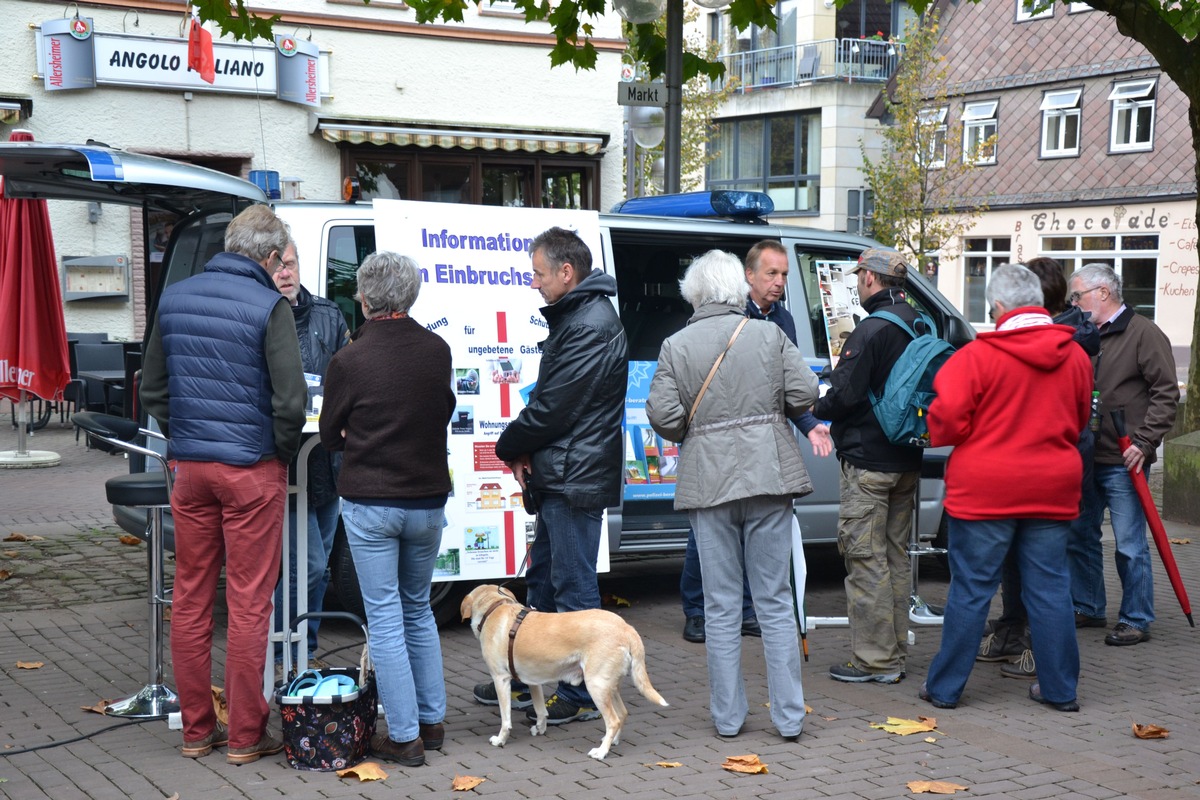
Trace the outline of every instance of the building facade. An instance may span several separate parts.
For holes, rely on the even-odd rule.
[[[732,188],[767,192],[776,204],[773,220],[835,230],[859,232],[863,210],[860,201],[864,184],[860,141],[874,157],[880,149],[879,122],[866,114],[903,55],[902,33],[914,14],[905,3],[882,0],[856,0],[840,9],[832,2],[781,0],[775,6],[777,30],[751,28],[738,32],[730,27],[727,14],[712,13],[705,21],[710,39],[719,43],[726,72],[724,81],[733,83],[733,91],[714,119],[715,134],[708,145],[718,156],[707,168],[706,184],[709,189]]]
[[[78,11],[93,56],[93,85],[66,89],[52,32],[75,20],[76,7],[33,0],[0,0],[0,50],[6,53],[6,68],[0,71],[0,140],[18,127],[30,130],[38,141],[82,143],[90,139],[115,147],[188,161],[244,177],[263,169],[282,176],[281,194],[319,200],[339,200],[344,177],[356,178],[364,197],[588,209],[608,208],[622,197],[622,112],[614,96],[625,46],[615,14],[598,21],[593,42],[600,51],[596,70],[552,69],[548,56],[554,41],[548,23],[529,23],[508,3],[469,7],[464,23],[421,25],[403,1],[299,0],[256,4],[256,10],[282,15],[274,27],[277,41],[248,44],[217,37],[214,50],[216,76],[211,86],[187,69],[187,17],[181,7],[152,0],[134,4],[94,0]],[[115,339],[139,339],[144,328],[146,287],[156,273],[155,254],[164,244],[172,218],[151,219],[144,230],[140,211],[52,202],[51,217],[59,258],[121,256],[129,259],[132,288],[126,298],[66,300],[65,313],[68,330],[108,332]],[[289,47],[313,53],[307,91],[287,99],[285,74],[291,65],[279,55]]]
[[[968,175],[958,194],[968,203],[986,202],[988,209],[964,236],[944,246],[937,285],[978,328],[989,328],[984,288],[994,266],[1044,255],[1060,261],[1068,273],[1085,263],[1102,262],[1113,266],[1122,278],[1126,303],[1164,329],[1181,358],[1191,343],[1197,281],[1196,182],[1187,100],[1142,45],[1120,34],[1111,18],[1082,3],[1058,3],[1035,15],[1019,0],[990,0],[979,4],[939,2],[943,35],[941,47],[950,69],[948,120],[963,120],[964,143],[948,143],[949,157],[960,157],[971,130],[998,137],[994,156]]]

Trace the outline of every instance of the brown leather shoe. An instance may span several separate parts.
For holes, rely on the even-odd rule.
[[[413,767],[425,765],[424,745],[420,737],[407,742],[400,743],[393,741],[384,733],[380,733],[371,738],[371,748],[374,753],[381,758],[393,761],[402,765]]]
[[[444,727],[442,723],[428,724],[420,723],[419,728],[419,736],[423,744],[425,750],[440,750],[444,742]]]
[[[217,721],[213,731],[208,736],[196,741],[185,741],[182,748],[182,755],[187,758],[198,758],[208,755],[216,747],[222,747],[228,744],[228,733],[226,727]]]
[[[283,744],[269,735],[264,733],[257,744],[243,748],[228,748],[227,753],[227,762],[231,764],[240,765],[248,764],[256,761],[262,757],[277,754],[283,750]]]

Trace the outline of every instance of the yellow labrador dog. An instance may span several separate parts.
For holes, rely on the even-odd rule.
[[[495,684],[502,721],[499,734],[490,738],[492,746],[503,747],[511,730],[510,686],[515,674],[528,685],[537,719],[531,730],[533,735],[545,734],[547,715],[542,684],[563,680],[576,686],[584,680],[605,722],[605,735],[600,745],[588,752],[590,757],[604,760],[611,746],[616,744],[628,713],[619,692],[621,678],[628,673],[642,696],[664,707],[669,705],[653,687],[646,672],[644,644],[636,630],[614,613],[598,609],[559,613],[540,613],[528,609],[517,629],[517,636],[510,638],[510,632],[523,607],[507,589],[487,584],[476,587],[462,600],[461,613],[481,643],[483,657]]]

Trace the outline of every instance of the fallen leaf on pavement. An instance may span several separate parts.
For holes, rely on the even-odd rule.
[[[670,762],[660,761],[652,764],[648,764],[645,766],[655,766],[665,768],[673,768],[682,766],[682,762]]]
[[[1169,538],[1168,541],[1172,544],[1186,545],[1191,543],[1190,538]]]
[[[19,551],[13,550],[7,550],[3,551],[3,555],[9,558],[16,558],[20,555]]]
[[[336,774],[340,777],[356,777],[363,782],[367,781],[384,780],[389,776],[376,762],[364,762],[356,766],[341,770],[338,770]]]
[[[1152,724],[1139,724],[1135,723],[1132,725],[1133,735],[1140,739],[1167,739],[1171,731],[1160,726]]]
[[[609,593],[605,593],[602,597],[602,606],[607,607],[631,607],[630,601],[625,598]]]
[[[462,776],[456,775],[453,780],[451,788],[455,791],[468,791],[473,789],[485,781],[486,779],[473,776]]]
[[[726,758],[725,762],[721,765],[723,769],[730,771],[748,774],[767,774],[768,770],[767,765],[761,762],[758,756],[754,754],[746,754],[748,755],[731,756]]]
[[[213,701],[214,711],[218,721],[228,726],[228,704],[222,687],[210,685]]]
[[[138,545],[142,543],[141,539],[135,536],[128,534],[124,534],[117,538],[120,543],[127,545]]]
[[[915,780],[907,783],[907,787],[911,792],[916,793],[953,794],[959,790],[968,790],[969,787],[945,781],[935,781]]]
[[[43,541],[45,538],[37,535],[28,535],[18,532],[13,532],[2,541],[20,542],[39,541]]]
[[[813,711],[812,707],[811,707],[806,704],[805,706],[805,710],[806,714],[810,714],[814,712]]]
[[[15,666],[19,669],[38,669],[44,666],[44,662],[37,661],[31,662],[27,662],[17,661]]]
[[[927,737],[923,740],[927,743],[936,743],[938,740],[934,737]]]
[[[4,581],[11,577],[11,573],[7,570],[0,570],[0,581]]]
[[[836,716],[823,716],[822,714],[821,718],[824,720],[829,721],[834,721],[838,719]]]
[[[83,710],[103,715],[106,711],[107,707],[113,703],[113,701],[108,699],[99,700],[94,706],[87,706],[79,707]]]
[[[907,735],[915,733],[932,731],[936,729],[936,719],[932,718],[921,717],[917,720],[889,717],[886,723],[871,723],[869,727],[898,735]]]

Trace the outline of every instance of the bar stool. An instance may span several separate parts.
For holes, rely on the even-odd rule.
[[[924,555],[944,554],[946,549],[926,544],[919,539],[920,489],[919,484],[914,499],[913,522],[907,551],[911,560],[910,606],[909,618],[912,623],[923,625],[941,625],[943,621],[942,609],[933,609],[920,597],[918,589],[919,567],[919,558]],[[920,478],[944,479],[946,462],[949,454],[938,453],[924,453]]]
[[[165,598],[164,575],[163,510],[170,507],[172,476],[165,457],[151,449],[132,443],[138,437],[155,438],[166,441],[160,434],[141,428],[135,421],[101,413],[84,411],[74,414],[73,421],[89,435],[130,453],[136,453],[157,460],[164,471],[125,474],[107,480],[105,486],[108,501],[113,504],[148,509],[147,548],[149,587],[149,634],[148,681],[138,692],[108,705],[105,710],[106,715],[135,719],[162,719],[179,710],[178,698],[174,691],[163,683],[164,606],[170,602]]]

